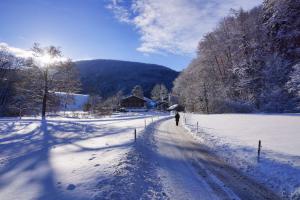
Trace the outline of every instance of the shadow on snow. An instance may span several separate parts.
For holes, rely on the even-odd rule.
[[[103,120],[81,121],[82,122],[91,122],[86,124],[70,121],[42,120],[35,119],[33,120],[26,120],[13,121],[5,119],[6,120],[0,120],[0,150],[2,158],[0,161],[0,188],[9,187],[15,181],[23,180],[22,174],[27,176],[29,173],[29,177],[23,184],[36,184],[40,187],[39,194],[33,199],[77,199],[76,197],[70,196],[58,188],[54,170],[50,160],[51,156],[51,149],[61,145],[67,144],[76,146],[76,150],[73,152],[93,151],[97,151],[131,145],[129,143],[125,143],[118,145],[113,145],[102,147],[97,147],[93,148],[89,147],[85,147],[75,143],[84,140],[94,138],[104,137],[108,135],[119,134],[133,127],[115,128],[114,127],[108,128],[104,126],[108,124],[97,125],[92,123],[100,121],[103,122]],[[24,130],[32,125],[37,125],[33,129],[26,133]],[[119,123],[112,120],[105,120],[114,123]],[[39,173],[34,175],[33,171]],[[15,127],[19,124],[19,128]],[[142,117],[136,117],[139,119]],[[17,131],[19,133],[13,133]],[[40,170],[41,172],[36,171]]]

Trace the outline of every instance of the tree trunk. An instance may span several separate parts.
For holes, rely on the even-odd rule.
[[[209,104],[207,92],[206,84],[204,82],[203,86],[204,92],[204,100],[205,104],[206,114],[209,114]]]
[[[46,112],[48,92],[48,70],[46,70],[44,76],[44,82],[45,80],[44,87],[44,92],[42,106],[42,118],[45,119],[46,117]]]
[[[47,100],[47,95],[46,90],[45,88],[44,93],[42,107],[42,117],[44,120],[46,116],[46,112]]]

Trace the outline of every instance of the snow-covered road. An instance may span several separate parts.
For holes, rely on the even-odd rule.
[[[207,150],[205,146],[195,141],[190,134],[186,133],[186,130],[182,127],[176,127],[173,119],[170,119],[149,127],[148,134],[153,134],[154,138],[153,137],[156,150],[153,151],[152,158],[158,168],[158,172],[162,182],[163,189],[171,199],[279,199],[277,196],[259,184],[243,175],[238,171],[227,165],[223,161]]]
[[[244,175],[239,171],[231,167],[210,151],[205,145],[198,142],[181,126],[177,128],[172,117],[164,117],[148,126],[144,131],[140,132],[137,141],[131,150],[115,169],[115,176],[105,180],[100,183],[100,191],[98,195],[98,199],[177,199],[181,200],[206,199],[212,200],[223,199],[258,199],[270,199],[275,200],[280,198],[262,185]],[[108,187],[107,184],[108,184],[114,187]]]

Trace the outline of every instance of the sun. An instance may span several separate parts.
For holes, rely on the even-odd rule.
[[[49,54],[46,54],[38,58],[39,61],[44,64],[51,64],[55,61],[54,60]]]
[[[62,57],[54,57],[49,54],[42,54],[44,55],[35,58],[35,59],[40,65],[45,66],[57,63],[58,62],[62,62],[66,60],[66,58]]]

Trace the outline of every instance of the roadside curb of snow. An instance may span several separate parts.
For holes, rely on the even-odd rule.
[[[152,160],[148,158],[151,157],[152,152],[156,151],[156,148],[153,134],[149,134],[153,127],[162,121],[166,120],[168,118],[164,117],[148,125],[146,129],[138,131],[137,137],[137,141],[133,143],[130,150],[126,154],[125,158],[121,159],[118,164],[114,165],[115,170],[111,179],[106,179],[98,183],[97,187],[102,191],[94,198],[95,200],[106,199],[119,199],[123,200],[142,199],[155,199],[169,199],[163,189],[160,177],[158,177],[157,168],[157,163],[149,162]],[[108,183],[112,187],[107,187]]]

